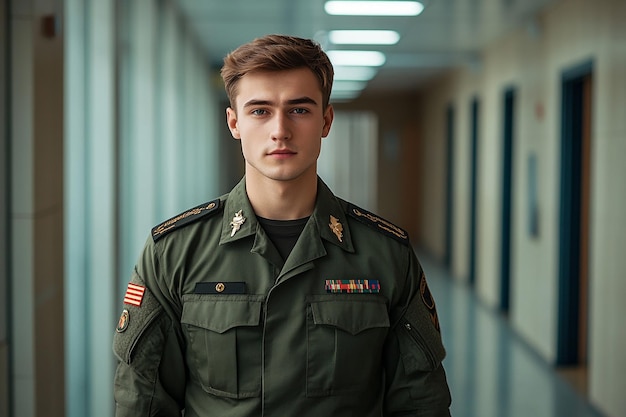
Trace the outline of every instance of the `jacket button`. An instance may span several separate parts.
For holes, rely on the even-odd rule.
[[[409,331],[411,331],[412,328],[410,323],[406,323],[405,326],[405,328]]]
[[[224,291],[225,287],[224,283],[220,283],[222,282],[216,284],[215,289],[216,291],[221,293],[222,292]]]

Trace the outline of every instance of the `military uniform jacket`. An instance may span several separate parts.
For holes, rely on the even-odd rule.
[[[192,209],[154,228],[136,265],[124,299],[123,312],[115,332],[113,349],[119,361],[115,377],[116,417],[180,416],[183,408],[185,417],[344,417],[405,416],[436,417],[449,416],[450,395],[441,361],[445,355],[434,305],[423,272],[404,231],[381,218],[335,197],[320,179],[315,208],[288,258],[284,262],[254,215],[242,180],[228,195]]]

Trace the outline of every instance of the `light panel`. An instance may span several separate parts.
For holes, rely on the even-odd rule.
[[[337,92],[342,91],[361,91],[366,87],[367,83],[366,81],[342,80],[338,81],[335,81],[333,84],[332,90]]]
[[[324,7],[327,14],[334,15],[353,15],[386,16],[416,16],[420,14],[424,8],[423,4],[417,1],[327,1]]]
[[[337,90],[333,90],[331,93],[331,98],[353,98],[357,97],[361,94],[362,90],[349,90],[343,91]]]
[[[385,55],[383,53],[376,51],[364,51],[342,50],[332,50],[327,52],[327,54],[334,66],[371,66],[376,67],[381,66],[385,63],[386,59]]]
[[[334,80],[340,81],[341,80],[349,80],[366,81],[371,80],[375,76],[377,72],[377,68],[373,67],[363,66],[334,66]]]
[[[336,102],[349,101],[353,99],[358,97],[361,93],[360,89],[355,91],[332,91],[330,98],[331,102]]]
[[[362,45],[366,44],[375,45],[391,45],[395,44],[399,41],[400,37],[398,32],[391,30],[333,30],[328,33],[329,41],[334,44],[349,44]]]

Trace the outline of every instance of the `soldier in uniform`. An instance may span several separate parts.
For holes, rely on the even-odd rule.
[[[116,329],[113,349],[119,362],[115,376],[116,416],[121,417],[175,416],[196,417],[349,417],[400,416],[449,417],[450,394],[442,362],[445,355],[434,300],[405,230],[334,195],[317,175],[316,164],[323,138],[329,133],[334,114],[329,102],[334,68],[320,46],[310,40],[271,34],[241,46],[227,56],[221,73],[230,102],[226,120],[233,137],[241,142],[246,174],[230,193],[184,212],[154,227],[134,270],[124,298],[123,310]]]

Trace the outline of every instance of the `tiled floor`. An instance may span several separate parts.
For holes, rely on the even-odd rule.
[[[603,417],[568,382],[530,348],[510,327],[504,318],[484,306],[465,285],[452,280],[442,268],[425,257],[420,256],[431,290],[435,298],[442,328],[442,334],[448,355],[444,362],[453,399],[451,411],[453,417]]]

